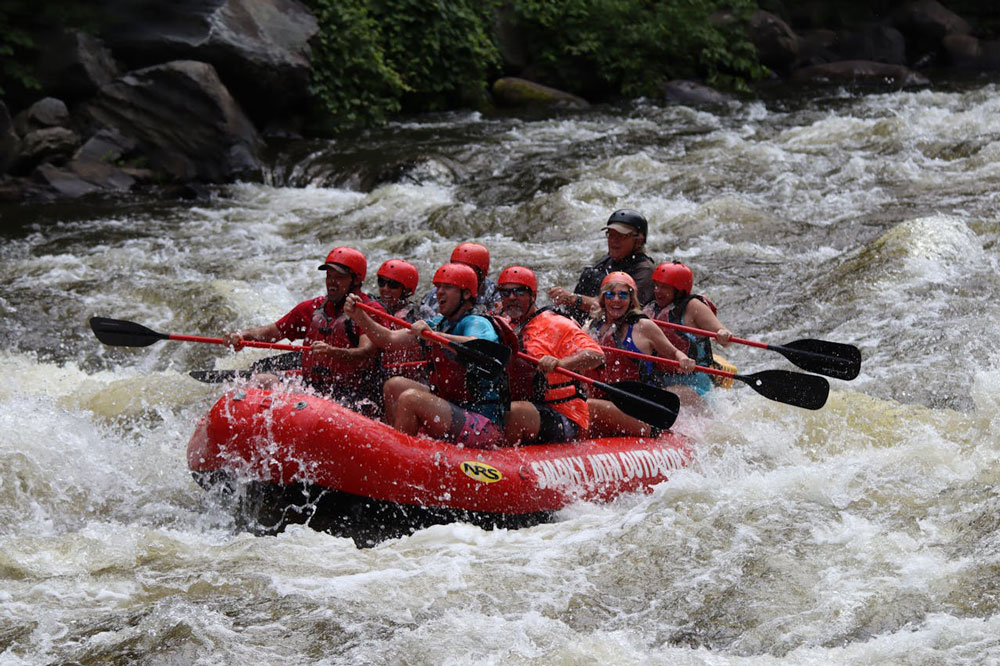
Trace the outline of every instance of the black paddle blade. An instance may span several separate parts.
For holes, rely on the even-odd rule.
[[[504,371],[511,355],[511,350],[508,346],[483,339],[476,338],[463,343],[452,342],[448,344],[456,354],[459,360],[473,363],[485,369],[493,369],[498,372]]]
[[[779,352],[797,366],[805,370],[835,378],[849,380],[856,378],[860,372],[861,358],[860,349],[851,345],[815,339],[800,339],[781,346],[769,345],[768,349]]]
[[[257,373],[251,370],[197,370],[187,373],[193,378],[200,382],[207,383],[222,383],[239,379],[248,379]]]
[[[594,385],[603,390],[608,398],[612,402],[624,413],[657,428],[664,430],[671,428],[678,415],[680,406],[679,397],[674,393],[636,381],[623,381],[610,384],[595,381]]]
[[[148,346],[158,341],[170,339],[168,335],[156,332],[134,322],[98,317],[92,317],[89,323],[96,337],[103,343],[110,346],[143,347]]]
[[[829,395],[829,384],[827,380],[818,376],[781,370],[769,370],[747,375],[735,375],[735,378],[746,383],[758,393],[772,400],[807,409],[817,410],[823,407]]]

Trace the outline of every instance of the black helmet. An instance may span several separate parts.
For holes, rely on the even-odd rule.
[[[626,225],[637,231],[645,237],[648,237],[648,223],[644,216],[635,210],[629,209],[618,209],[610,217],[604,229],[611,228],[623,233],[628,233],[628,231],[614,225]]]

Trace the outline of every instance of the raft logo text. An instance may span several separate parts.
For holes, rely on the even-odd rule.
[[[681,451],[673,449],[658,449],[652,451],[642,450],[568,457],[532,462],[530,466],[538,480],[538,488],[543,489],[571,485],[582,485],[666,476],[672,471],[683,467],[687,461],[687,456]]]
[[[475,480],[485,483],[491,483],[499,481],[503,479],[501,472],[495,468],[487,464],[475,461],[466,461],[461,464],[461,469],[466,475]]]

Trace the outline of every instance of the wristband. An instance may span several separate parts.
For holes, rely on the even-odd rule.
[[[583,309],[583,301],[582,296],[578,295],[576,297],[575,305],[576,309]]]

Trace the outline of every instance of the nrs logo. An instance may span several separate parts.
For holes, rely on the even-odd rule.
[[[499,470],[487,464],[473,461],[466,461],[461,464],[461,469],[466,475],[475,480],[485,483],[492,483],[502,480],[502,475]]]

